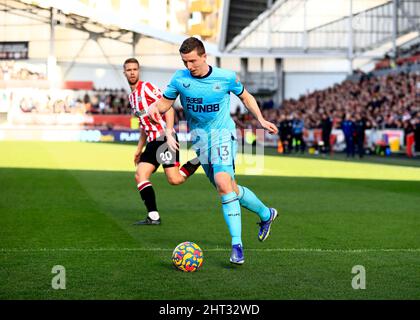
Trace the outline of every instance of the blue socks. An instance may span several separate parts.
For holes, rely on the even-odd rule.
[[[270,211],[268,207],[264,205],[261,201],[252,191],[245,187],[238,185],[239,192],[238,197],[240,205],[245,208],[255,213],[260,217],[261,221],[268,221],[270,218]]]
[[[238,185],[239,191],[239,196],[234,192],[221,196],[223,214],[231,236],[232,238],[232,245],[239,244],[242,246],[241,233],[241,206],[257,214],[262,221],[268,221],[271,214],[269,208],[262,203],[262,202],[252,191],[245,187]]]
[[[229,231],[232,238],[232,245],[239,244],[242,246],[241,233],[241,210],[237,195],[235,192],[231,192],[231,193],[221,196],[223,214],[227,225],[228,225]]]

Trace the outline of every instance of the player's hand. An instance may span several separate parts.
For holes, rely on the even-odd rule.
[[[278,129],[276,125],[270,122],[263,119],[260,121],[261,126],[265,129],[271,134],[276,134],[278,133]]]
[[[151,104],[148,110],[148,115],[151,120],[155,123],[159,123],[162,119],[161,115],[156,105],[156,103],[152,103],[154,104]]]
[[[137,149],[134,155],[134,165],[137,166],[137,165],[140,161],[140,156],[141,158],[142,151]]]
[[[174,151],[179,150],[179,144],[176,140],[174,136],[171,131],[171,133],[166,134],[167,144],[169,148],[172,152],[176,152]]]

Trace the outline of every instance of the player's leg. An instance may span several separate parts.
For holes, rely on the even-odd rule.
[[[179,167],[177,166],[173,166],[169,167],[164,167],[164,171],[167,178],[168,183],[172,185],[179,185],[185,182],[186,180],[186,178],[182,175],[180,173]]]
[[[262,221],[268,220],[270,216],[270,211],[268,207],[255,195],[255,193],[248,188],[244,186],[238,185],[234,180],[234,189],[238,196],[239,201],[241,206],[257,214]]]
[[[156,200],[155,192],[152,184],[149,179],[152,174],[156,169],[156,166],[150,163],[144,162],[140,162],[137,167],[135,178],[140,196],[148,212],[148,216],[143,220],[138,221],[134,224],[139,225],[153,225],[160,224],[160,218],[157,207]]]
[[[186,162],[180,169],[180,174],[186,178],[186,179],[195,173],[195,171],[199,168],[201,164],[198,157],[195,158]]]
[[[273,208],[269,208],[249,189],[243,186],[239,186],[236,182],[234,178],[234,162],[233,160],[232,183],[233,189],[238,196],[240,206],[244,207],[253,212],[257,214],[261,220],[259,224],[260,228],[258,235],[258,239],[262,241],[266,240],[269,235],[271,226],[272,223],[277,216],[277,210]],[[232,151],[233,159],[235,159],[237,150],[237,145],[234,140],[232,143]]]
[[[200,165],[200,163],[197,158],[195,158],[185,163],[180,169],[178,165],[164,165],[164,170],[169,184],[174,185],[179,185],[183,183],[192,175],[193,175]]]
[[[223,144],[222,146],[215,146],[209,149],[200,149],[197,153],[203,169],[210,182],[215,186],[221,198],[222,206],[222,211],[232,239],[232,251],[230,259],[231,262],[237,264],[244,264],[244,259],[241,235],[241,210],[237,196],[237,195],[233,188],[234,170],[234,161],[233,163],[235,149],[233,147],[234,141]],[[227,155],[224,161],[220,161],[220,156]]]
[[[276,209],[267,207],[255,194],[255,193],[248,188],[240,185],[237,185],[236,181],[233,181],[233,187],[238,197],[239,202],[241,206],[257,214],[260,219],[260,229],[258,234],[258,238],[261,242],[267,239],[270,233],[271,226],[273,221],[277,218],[278,214]]]
[[[137,225],[159,225],[161,221],[156,202],[156,197],[154,189],[152,184],[149,179],[151,175],[155,172],[160,165],[156,158],[156,151],[159,146],[159,141],[153,141],[148,143],[147,144],[145,150],[141,155],[139,164],[137,166],[135,177],[137,183],[137,187],[141,198],[142,199],[147,210],[148,214],[146,218],[135,223]]]
[[[232,251],[230,259],[231,262],[237,264],[244,264],[243,246],[241,236],[241,210],[237,195],[233,188],[232,177],[229,173],[221,171],[214,174],[214,181],[221,199],[223,215],[231,236]]]
[[[214,177],[216,186],[219,194],[221,198],[223,214],[230,233],[232,238],[231,244],[235,245],[239,244],[242,245],[241,232],[241,211],[237,195],[233,189],[231,176],[225,172],[218,172]]]
[[[212,159],[210,166],[211,166],[215,185],[221,198],[223,214],[232,239],[232,250],[230,260],[232,263],[239,264],[243,264],[244,262],[243,246],[241,236],[241,208],[238,199],[237,194],[234,189],[234,183],[235,171],[234,160],[236,155],[237,143],[233,136],[231,140],[222,143],[216,148],[212,148],[210,159]]]
[[[194,158],[186,163],[179,169],[179,150],[174,151],[169,148],[166,142],[166,136],[161,144],[158,148],[157,155],[160,162],[161,160],[168,182],[172,185],[178,185],[184,183],[190,175],[191,176],[197,170],[200,165],[198,158]],[[176,134],[173,135],[178,143],[178,138]]]

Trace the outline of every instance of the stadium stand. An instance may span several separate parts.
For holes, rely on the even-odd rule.
[[[415,64],[420,63],[420,42],[412,45],[408,48],[399,50],[398,58],[394,61],[389,54],[385,54],[385,58],[376,63],[375,70],[388,69],[398,66],[402,66],[411,65]]]

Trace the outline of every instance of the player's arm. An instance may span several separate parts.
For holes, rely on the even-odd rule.
[[[148,113],[152,121],[159,122],[161,119],[161,115],[167,112],[172,106],[179,93],[177,86],[177,73],[175,73],[167,87],[161,98],[156,102],[149,107]]]
[[[140,136],[136,151],[134,157],[134,164],[135,166],[139,163],[141,154],[142,154],[142,151],[146,142],[147,135],[146,135],[145,131],[140,128],[139,130],[140,132]]]
[[[169,108],[169,109],[165,114],[166,126],[165,133],[167,140],[168,147],[173,151],[178,150],[179,148],[179,144],[176,140],[173,134],[174,130],[174,126],[175,112],[173,108]]]
[[[276,134],[278,133],[278,129],[276,125],[270,122],[265,120],[254,97],[246,90],[244,89],[243,93],[238,97],[241,99],[245,106],[251,113],[259,122],[263,128],[268,130],[270,134]]]
[[[174,101],[166,98],[165,97],[161,97],[158,101],[155,102],[149,107],[148,112],[149,115],[152,120],[157,123],[161,120],[161,114],[167,113],[171,108]]]

